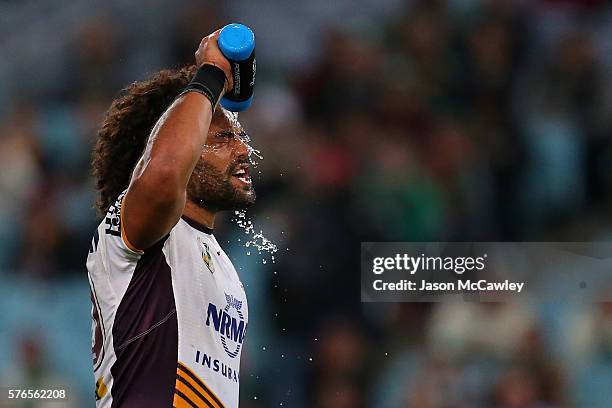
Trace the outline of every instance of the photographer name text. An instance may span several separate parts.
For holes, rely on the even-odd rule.
[[[507,291],[521,293],[524,287],[525,283],[506,280],[502,282],[496,282],[488,281],[483,279],[475,281],[469,280],[458,280],[454,282],[432,282],[424,280],[418,282],[410,280],[402,280],[394,282],[385,282],[382,280],[378,279],[373,281],[373,289],[377,291],[440,291],[444,292],[461,291]]]

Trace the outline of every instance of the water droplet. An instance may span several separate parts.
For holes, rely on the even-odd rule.
[[[273,255],[278,249],[276,245],[263,235],[263,231],[255,232],[255,228],[252,221],[246,217],[246,210],[238,210],[234,212],[234,220],[239,227],[243,229],[245,234],[250,237],[245,242],[245,247],[254,247],[259,253],[266,252],[271,255],[271,260],[274,264],[275,260]],[[246,253],[250,256],[250,251]],[[265,264],[265,260],[261,261]]]

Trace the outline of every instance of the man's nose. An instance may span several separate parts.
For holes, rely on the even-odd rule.
[[[251,150],[247,144],[243,141],[237,138],[235,140],[234,151],[236,156],[239,157],[243,157],[247,158],[250,156],[250,152]]]

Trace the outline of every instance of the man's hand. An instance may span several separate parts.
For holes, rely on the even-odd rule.
[[[219,29],[202,39],[196,52],[195,53],[196,64],[199,69],[202,65],[209,64],[214,65],[223,70],[225,74],[226,78],[224,92],[224,94],[233,89],[233,76],[231,70],[231,66],[229,62],[219,49],[217,41],[221,30]]]

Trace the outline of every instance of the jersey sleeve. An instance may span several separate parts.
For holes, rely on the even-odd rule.
[[[137,248],[129,242],[125,234],[123,227],[122,203],[127,191],[126,189],[117,199],[114,204],[109,207],[105,219],[105,233],[110,241],[127,254],[136,255],[141,255],[145,252]]]
[[[143,252],[138,250],[127,243],[122,233],[121,212],[121,204],[126,192],[123,192],[109,208],[104,218],[100,223],[94,234],[87,260],[87,268],[90,276],[103,303],[110,308],[116,307],[120,301],[124,293],[138,263],[143,256]]]

